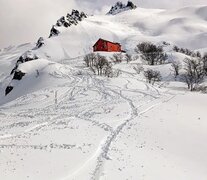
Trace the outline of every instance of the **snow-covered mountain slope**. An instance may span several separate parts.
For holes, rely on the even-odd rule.
[[[173,45],[204,51],[207,47],[207,6],[183,8],[178,10],[157,10],[139,8],[114,15],[90,16],[72,26],[58,28],[59,35],[42,40],[39,48],[29,44],[2,50],[0,52],[0,66],[1,70],[0,95],[0,179],[7,180],[21,179],[42,180],[101,180],[105,179],[110,180],[119,179],[172,180],[176,179],[181,180],[207,179],[206,169],[207,165],[205,140],[207,136],[206,130],[205,111],[207,99],[206,95],[194,93],[186,93],[186,85],[174,81],[170,64],[160,65],[153,68],[160,70],[164,81],[156,87],[146,83],[141,74],[137,74],[135,67],[143,61],[136,59],[128,64],[124,62],[114,65],[113,69],[118,69],[120,73],[119,77],[109,78],[96,76],[86,68],[83,62],[83,56],[92,51],[92,47],[99,38],[120,42],[125,50],[135,56],[134,49],[137,44],[143,41],[151,41],[157,44],[161,44],[165,41],[172,44],[164,48],[170,60],[183,60],[187,55],[171,51]],[[13,68],[26,74],[19,80],[13,80],[14,74],[9,75]],[[4,95],[7,85],[14,87],[12,91],[6,96]],[[110,58],[114,53],[100,53]],[[144,65],[146,69],[150,66]]]
[[[158,44],[165,41],[171,44],[172,46],[176,44],[181,47],[189,48],[195,50],[205,51],[207,44],[207,31],[206,14],[207,6],[198,6],[196,7],[188,7],[176,10],[161,10],[145,9],[139,8],[119,13],[114,16],[107,15],[97,16],[90,16],[80,21],[75,25],[74,24],[68,27],[63,26],[57,27],[60,34],[57,36],[49,38],[44,40],[44,44],[39,48],[35,48],[31,51],[40,58],[48,59],[52,61],[59,62],[63,60],[82,56],[92,51],[92,47],[96,41],[100,38],[106,39],[111,41],[120,42],[126,51],[133,53],[135,47],[139,42],[146,41],[150,41]],[[4,84],[8,84],[7,80]],[[4,60],[4,57],[0,58]]]
[[[172,11],[166,10],[158,10],[137,8],[137,9],[120,13],[115,16],[92,16],[79,23],[77,26],[72,26],[69,28],[63,28],[60,36],[46,40],[46,44],[38,53],[45,53],[54,59],[60,59],[71,57],[76,57],[92,51],[92,47],[99,37],[100,38],[107,39],[112,41],[119,42],[123,45],[125,50],[132,50],[138,42],[146,41],[150,41],[158,43],[164,41],[183,47],[193,49],[199,49],[206,48],[207,44],[207,27],[206,18],[207,6],[199,6],[197,7],[190,7]],[[50,51],[51,48],[56,48],[55,52]]]

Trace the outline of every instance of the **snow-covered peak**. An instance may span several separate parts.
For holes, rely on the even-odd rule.
[[[108,15],[114,15],[124,11],[135,9],[138,7],[132,2],[130,1],[127,2],[127,5],[123,4],[123,3],[119,1],[113,6],[112,7],[110,10],[107,14]]]

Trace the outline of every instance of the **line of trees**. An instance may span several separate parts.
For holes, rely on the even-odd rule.
[[[114,53],[112,57],[111,57],[109,62],[106,57],[99,54],[94,53],[90,53],[84,56],[84,61],[87,67],[89,67],[93,73],[102,76],[113,77],[117,77],[120,73],[120,71],[118,70],[113,70],[112,67],[113,64],[121,63],[121,62],[125,61],[128,63],[133,60],[132,55],[126,53],[125,55],[121,53]]]
[[[178,78],[187,84],[189,90],[193,91],[198,88],[199,84],[203,82],[205,76],[207,76],[207,52],[203,57],[200,52],[194,52],[187,49],[181,48],[174,46],[174,51],[183,53],[192,57],[188,58],[185,58],[183,63],[177,60],[172,62],[171,66],[176,80]],[[96,74],[102,76],[111,77],[118,76],[119,72],[114,72],[111,65],[123,62],[125,60],[127,63],[133,60],[132,56],[130,54],[114,53],[109,62],[106,57],[100,55],[100,54],[91,53],[84,56],[84,61],[87,67],[88,67]],[[135,51],[136,53],[141,54],[141,58],[145,60],[148,65],[155,65],[162,64],[166,63],[168,57],[164,51],[163,47],[154,44],[150,42],[142,42],[136,46]],[[156,82],[161,81],[162,77],[160,72],[152,69],[144,70],[143,66],[133,67],[138,74],[142,72],[148,83],[154,84]]]
[[[201,53],[198,51],[195,52],[190,50],[186,48],[179,48],[178,46],[174,46],[173,49],[175,52],[179,52],[189,56],[201,58]]]

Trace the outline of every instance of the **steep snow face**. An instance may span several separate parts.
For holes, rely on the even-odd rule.
[[[76,74],[77,70],[76,70],[70,66],[62,65],[58,63],[52,62],[45,59],[37,59],[35,60],[26,62],[19,64],[17,69],[15,70],[14,77],[13,75],[9,78],[11,82],[6,82],[9,84],[2,84],[0,94],[0,105],[11,101],[21,96],[43,88],[56,86],[59,84],[64,83],[65,79],[69,79],[70,74],[71,76]],[[13,87],[12,92],[10,93],[6,96],[4,95],[4,91],[6,88],[6,86]],[[25,75],[20,78],[22,79],[14,78],[17,73],[18,72],[25,73],[23,74]]]
[[[17,46],[12,46],[2,49],[1,48],[0,55],[0,94],[2,94],[4,91],[7,85],[10,83],[11,79],[10,74],[12,70],[15,66],[17,61],[21,55],[25,53],[27,51],[31,49],[34,45],[35,44],[26,43],[28,44],[24,44]],[[0,96],[1,99],[1,95]]]

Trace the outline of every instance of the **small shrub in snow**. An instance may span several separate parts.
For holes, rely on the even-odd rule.
[[[153,69],[149,69],[146,71],[144,71],[144,75],[148,83],[155,84],[153,83],[157,82],[161,81],[161,75],[159,71],[151,70]]]
[[[119,70],[113,70],[111,75],[108,77],[118,77],[121,73],[121,71]]]
[[[121,63],[123,61],[124,57],[122,54],[123,53],[120,53],[116,54],[118,53],[112,55],[114,56],[111,58],[112,62],[116,63],[114,64]]]
[[[128,63],[133,60],[132,55],[126,53],[125,56],[126,62]]]
[[[157,46],[149,42],[143,42],[139,44],[138,44],[136,48],[135,47],[135,52],[139,53],[140,55],[141,53],[141,58],[145,60],[149,65],[164,64],[167,58],[167,55],[165,54],[162,46]]]
[[[83,75],[83,72],[79,70],[77,73],[78,77],[79,76]]]
[[[136,56],[133,56],[132,60],[133,58],[133,61],[135,61],[139,59],[139,55],[134,55]]]
[[[164,46],[170,46],[170,43],[169,43],[165,41],[162,42]]]
[[[136,71],[137,74],[139,74],[144,71],[144,66],[143,68],[142,64],[136,64],[138,65],[132,68]]]
[[[205,86],[199,85],[201,86],[197,86],[195,89],[195,91],[198,91],[206,94],[207,92],[207,86]]]

